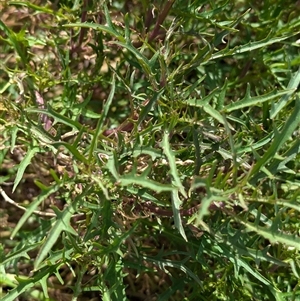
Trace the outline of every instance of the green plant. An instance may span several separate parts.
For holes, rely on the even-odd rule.
[[[9,1],[3,9],[0,25],[2,50],[6,58],[2,63],[0,120],[2,145],[0,150],[1,174],[1,194],[7,206],[2,213],[11,216],[17,206],[21,210],[5,228],[11,241],[5,235],[2,239],[0,281],[7,293],[2,292],[2,300],[40,300],[69,298],[73,300],[224,300],[294,300],[298,299],[299,259],[298,219],[299,215],[299,142],[300,102],[297,90],[300,78],[299,59],[299,9],[293,1],[248,1],[181,1],[159,1],[58,1],[51,4]],[[9,25],[8,16],[21,16],[25,23]]]

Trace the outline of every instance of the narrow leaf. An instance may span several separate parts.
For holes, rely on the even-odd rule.
[[[127,175],[120,178],[119,181],[122,186],[125,186],[138,185],[145,188],[148,188],[159,193],[166,191],[173,191],[174,187],[171,185],[166,184],[162,184],[158,182],[151,180],[147,178],[138,177],[133,175]]]
[[[19,230],[42,202],[48,198],[49,196],[50,195],[56,192],[60,187],[60,185],[55,185],[44,191],[33,201],[30,204],[26,209],[27,209],[23,216],[21,218],[18,222],[11,235],[11,239],[13,239],[18,232]]]
[[[71,119],[55,111],[54,111],[49,105],[47,109],[42,109],[32,108],[26,109],[26,112],[33,113],[38,113],[50,116],[51,117],[53,117],[56,122],[59,122],[66,125],[70,127],[74,130],[78,130],[81,129],[82,125],[78,122]]]
[[[293,112],[286,122],[281,132],[276,135],[273,142],[267,151],[261,159],[259,159],[257,163],[256,163],[251,171],[251,176],[255,176],[259,170],[271,160],[282,146],[292,135],[292,134],[299,125],[300,121],[300,100],[298,96],[297,95],[295,102],[295,108]]]
[[[296,91],[297,88],[300,82],[300,66],[298,70],[291,79],[288,85],[287,90],[290,90],[290,92],[282,96],[278,103],[272,103],[272,108],[270,113],[270,117],[272,120],[287,103],[294,91]]]
[[[283,244],[287,246],[294,247],[299,250],[300,250],[300,240],[298,236],[294,235],[285,234],[284,232],[280,231],[274,231],[269,228],[262,227],[253,223],[239,219],[239,222],[245,226],[248,229],[257,233],[267,239],[272,243],[275,244],[279,243]]]
[[[180,212],[181,201],[179,198],[177,189],[174,189],[172,192],[172,207],[174,218],[175,226],[179,231],[183,238],[187,241],[187,238],[182,224]]]
[[[77,232],[71,227],[69,222],[71,217],[76,211],[76,201],[73,202],[73,203],[68,206],[61,212],[57,209],[53,207],[53,210],[56,212],[57,216],[57,220],[46,238],[45,242],[41,248],[37,257],[36,258],[34,265],[35,269],[38,269],[40,264],[45,258],[48,254],[52,247],[56,242],[62,231],[66,231],[76,236]]]
[[[51,145],[60,146],[64,146],[77,160],[86,164],[87,164],[90,162],[82,155],[81,154],[76,147],[66,142],[60,141],[62,142],[55,142]]]
[[[256,49],[262,48],[272,44],[281,42],[299,33],[296,31],[291,34],[280,37],[270,38],[270,37],[272,33],[271,31],[268,36],[266,38],[259,41],[251,42],[241,46],[238,46],[228,51],[226,48],[226,53],[222,50],[214,54],[210,59],[210,60],[214,61],[215,59],[231,55],[239,54],[252,51]]]
[[[27,167],[31,162],[31,160],[34,156],[37,153],[43,151],[40,147],[35,146],[35,147],[32,148],[28,150],[23,160],[20,162],[16,177],[14,182],[14,186],[13,187],[12,192],[14,192],[16,188],[22,179],[24,173]]]
[[[170,168],[170,174],[172,175],[174,182],[173,182],[180,192],[185,198],[187,198],[187,194],[182,184],[178,174],[177,169],[176,163],[175,156],[173,152],[169,143],[169,136],[168,132],[165,131],[164,134],[163,139],[161,144],[164,152],[168,160]]]
[[[253,97],[250,96],[250,88],[248,85],[246,94],[244,98],[238,101],[232,103],[226,106],[225,106],[224,110],[227,112],[231,112],[235,110],[241,109],[247,107],[263,104],[261,103],[272,100],[277,98],[282,95],[286,95],[292,92],[288,90],[286,90],[278,91],[274,90],[266,94]]]
[[[112,103],[115,91],[115,75],[113,75],[111,87],[111,90],[107,100],[104,104],[103,111],[101,115],[101,117],[98,121],[97,126],[95,130],[91,144],[90,150],[89,157],[88,161],[91,162],[94,154],[94,152],[97,146],[97,142],[99,138],[99,136],[103,130],[104,121],[105,121],[109,111],[111,104]]]

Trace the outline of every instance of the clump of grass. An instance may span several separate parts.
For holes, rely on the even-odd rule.
[[[298,35],[300,26],[294,3],[290,1],[244,2],[215,1],[204,4],[200,1],[162,1],[111,1],[55,2],[51,4],[7,1],[0,22],[2,55],[0,124],[2,145],[0,150],[3,235],[1,239],[1,274],[2,300],[86,300],[235,300],[296,300],[298,283],[299,153],[300,100],[297,90],[300,80]]]

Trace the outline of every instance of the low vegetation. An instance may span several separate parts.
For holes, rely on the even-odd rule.
[[[282,0],[254,1],[149,0],[74,1],[66,0],[6,1],[1,3],[0,34],[0,166],[1,220],[0,255],[0,296],[2,301],[25,300],[159,300],[299,300],[300,248],[299,227],[300,209],[300,102],[298,88],[300,77],[300,17],[300,1]]]

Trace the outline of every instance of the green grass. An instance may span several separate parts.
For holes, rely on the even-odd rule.
[[[175,300],[299,300],[300,248],[299,230],[300,178],[300,96],[298,90],[300,79],[299,56],[300,8],[296,1],[202,1],[198,0],[140,1],[38,1],[7,1],[1,5],[0,34],[0,142],[1,231],[0,244],[0,300]]]

